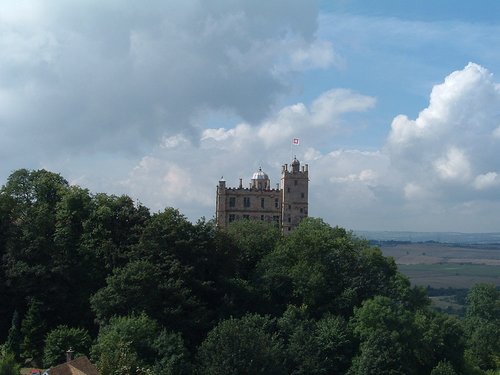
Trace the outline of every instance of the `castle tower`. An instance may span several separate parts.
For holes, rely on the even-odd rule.
[[[227,202],[226,201],[226,182],[222,176],[217,187],[216,202],[216,223],[223,227],[227,226],[226,209]]]
[[[308,216],[308,166],[307,164],[301,168],[300,163],[295,157],[291,165],[291,170],[289,170],[287,164],[283,165],[282,169],[281,184],[280,188],[281,192],[281,227],[284,235],[288,234],[296,228],[302,219]]]

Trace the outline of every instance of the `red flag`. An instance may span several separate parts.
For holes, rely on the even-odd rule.
[[[295,145],[299,145],[300,143],[299,138],[293,138],[292,144]]]

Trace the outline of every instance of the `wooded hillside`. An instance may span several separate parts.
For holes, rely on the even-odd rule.
[[[71,185],[61,176],[44,170],[18,170],[11,175],[0,191],[0,341],[3,345],[0,367],[12,361],[47,368],[64,361],[64,352],[71,346],[77,353],[88,355],[104,374],[364,374],[483,374],[500,369],[500,294],[492,285],[478,285],[469,291],[466,316],[463,320],[433,311],[424,290],[411,287],[408,279],[398,272],[394,261],[341,227],[332,227],[320,219],[308,218],[289,236],[282,238],[274,225],[255,221],[237,221],[226,231],[218,231],[211,221],[201,220],[194,224],[172,207],[155,214],[129,197],[90,193],[87,189]]]

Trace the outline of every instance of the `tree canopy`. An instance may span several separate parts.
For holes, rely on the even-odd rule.
[[[500,292],[492,285],[478,285],[470,290],[466,300],[466,316],[462,320],[433,310],[424,289],[415,287],[398,270],[394,260],[344,228],[333,227],[318,218],[306,218],[290,235],[282,236],[273,224],[249,220],[232,223],[227,230],[221,230],[204,218],[193,224],[178,210],[169,208],[153,213],[129,197],[90,192],[84,188],[70,185],[62,176],[48,171],[23,169],[14,172],[0,190],[0,328],[0,371],[18,371],[17,364],[30,362],[34,366],[52,366],[62,362],[69,345],[79,355],[89,355],[104,375],[120,373],[155,374],[402,374],[490,374],[500,369]]]

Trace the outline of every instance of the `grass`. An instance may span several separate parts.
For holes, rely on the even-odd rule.
[[[492,283],[497,286],[500,286],[500,267],[480,264],[461,264],[438,263],[434,264],[408,264],[410,265],[399,264],[398,267],[401,272],[410,278],[413,285],[428,286],[439,288],[444,288],[448,287],[457,288],[469,288],[475,284],[480,283]]]

